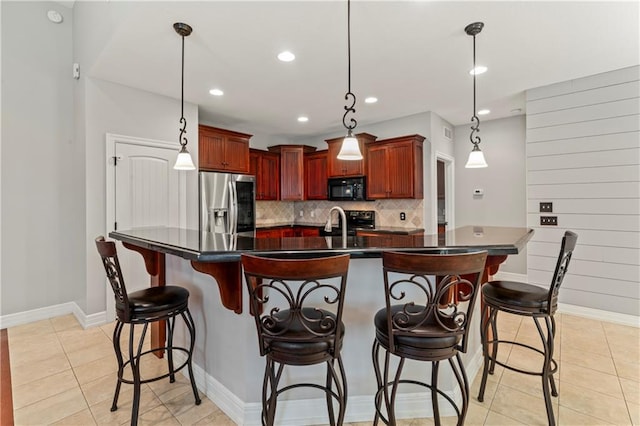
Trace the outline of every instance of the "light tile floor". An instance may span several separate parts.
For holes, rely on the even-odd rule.
[[[123,385],[117,412],[110,412],[117,368],[111,341],[113,324],[83,330],[71,314],[8,329],[15,425],[108,425],[129,423],[132,393],[131,386]],[[568,315],[557,314],[556,357],[559,364],[557,378],[559,397],[554,399],[554,408],[560,425],[640,425],[640,329]],[[539,378],[515,373],[496,366],[495,375],[489,377],[484,403],[477,402],[480,373],[473,382],[471,402],[466,425],[545,425],[547,421]],[[139,424],[144,425],[231,425],[235,424],[205,396],[200,406],[195,406],[188,380],[181,373],[173,385],[164,380],[143,385]],[[498,321],[501,338],[538,345],[537,332],[532,320],[501,313]],[[519,347],[505,346],[498,356],[512,364],[527,368],[541,363],[541,357]],[[166,362],[150,358],[143,366],[143,373],[151,374],[159,368],[166,368]],[[433,424],[432,419],[412,419],[399,421],[397,426],[420,426]],[[443,424],[455,424],[455,418],[445,418]],[[363,426],[367,423],[352,423],[352,426]]]

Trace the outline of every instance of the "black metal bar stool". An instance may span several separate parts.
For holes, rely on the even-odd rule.
[[[492,281],[485,284],[482,290],[482,298],[484,305],[482,314],[483,322],[481,329],[481,335],[483,347],[484,363],[483,374],[478,397],[479,402],[483,402],[488,373],[493,375],[496,363],[510,370],[529,375],[537,375],[542,377],[542,386],[549,425],[554,425],[555,421],[551,399],[551,395],[558,396],[553,376],[557,369],[557,362],[553,359],[554,349],[554,340],[556,325],[554,317],[557,307],[559,289],[568,268],[571,257],[577,241],[577,235],[570,231],[566,231],[563,237],[559,255],[554,273],[549,289],[526,283],[510,281]],[[497,317],[499,310],[517,315],[532,317],[542,341],[543,350],[519,342],[502,340],[498,338]],[[527,371],[508,365],[497,360],[498,345],[505,343],[527,348],[540,353],[544,359],[541,371]],[[540,324],[540,319],[544,319],[546,331]],[[488,326],[491,326],[492,338]]]
[[[195,342],[195,326],[188,308],[189,291],[179,286],[153,287],[133,292],[128,294],[122,274],[114,241],[105,241],[104,236],[99,236],[95,241],[108,278],[115,295],[116,323],[113,335],[113,344],[118,363],[118,380],[112,404],[111,411],[116,411],[121,383],[133,384],[134,390],[131,419],[131,425],[137,425],[139,408],[141,384],[155,381],[169,377],[171,382],[175,382],[175,373],[187,366],[196,405],[201,403],[194,379],[192,367],[192,355]],[[168,363],[168,373],[144,380],[140,374],[140,365],[141,357],[159,351],[166,351]],[[143,351],[143,344],[149,323],[166,320],[168,332],[166,346]],[[173,346],[173,334],[176,316],[182,317],[188,329],[190,337],[189,348]],[[128,361],[123,359],[120,343],[120,336],[125,323],[129,325]],[[173,362],[173,351],[180,351],[186,354],[186,361],[176,368]],[[134,325],[143,325],[142,333],[136,346],[134,335]],[[124,370],[130,364],[133,380],[123,378]]]
[[[345,329],[342,322],[343,302],[350,256],[345,255],[308,259],[275,259],[242,254],[242,263],[250,298],[251,312],[255,319],[259,343],[260,355],[266,357],[262,396],[262,424],[272,426],[275,422],[277,397],[285,391],[300,387],[309,387],[322,390],[326,396],[330,425],[343,425],[347,399],[347,382],[340,353]],[[313,383],[297,383],[278,388],[285,365],[314,365],[326,362],[326,380],[324,385]],[[339,406],[337,421],[334,413],[333,402],[334,398]]]
[[[435,424],[440,425],[438,395],[446,399],[457,412],[459,426],[464,423],[469,401],[469,384],[459,352],[466,352],[469,327],[487,256],[487,251],[473,253],[453,254],[432,254],[383,252],[383,266],[386,307],[378,311],[374,318],[376,334],[372,350],[373,361],[378,387],[375,397],[375,426],[380,419],[386,424],[396,425],[395,402],[399,384],[417,385],[430,389]],[[462,406],[458,407],[451,397],[438,388],[439,362],[447,359],[462,393]],[[431,383],[414,380],[400,379],[406,359],[431,362]],[[391,354],[400,358],[395,374],[390,381],[390,362]],[[384,349],[384,370],[380,365],[380,348]],[[382,408],[383,401],[387,414],[385,418]]]

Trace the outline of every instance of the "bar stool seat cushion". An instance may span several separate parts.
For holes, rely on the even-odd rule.
[[[269,328],[271,336],[265,332],[265,341],[274,359],[286,358],[290,364],[293,358],[298,358],[301,364],[324,361],[333,351],[331,347],[334,339],[329,335],[324,337],[313,334],[325,334],[330,330],[322,329],[322,321],[307,321],[303,324],[299,315],[292,315],[290,310],[286,309],[272,314],[276,319],[283,322],[276,322],[274,326]],[[337,317],[332,313],[325,310],[307,307],[302,309],[302,313],[307,319],[318,320],[323,317],[327,317],[331,319],[323,324],[335,323]],[[338,343],[341,349],[345,328],[343,323],[340,323],[341,336]],[[330,328],[335,330],[335,326]]]
[[[153,287],[129,293],[128,295],[130,312],[131,317],[135,319],[142,319],[149,316],[154,316],[184,308],[188,305],[189,292],[187,289],[176,286],[161,286],[159,287]],[[122,302],[116,300],[116,310],[122,312],[125,308]]]
[[[517,310],[523,310],[528,312],[541,311],[546,311],[548,302],[549,289],[525,283],[512,281],[492,281],[483,286],[482,291],[483,298],[487,304],[499,307],[510,307]]]
[[[447,334],[445,329],[436,322],[432,315],[424,323],[413,330],[411,335],[404,336],[400,335],[394,335],[394,343],[397,348],[407,347],[407,348],[430,349],[443,349],[455,347],[461,341],[461,335],[452,333]],[[389,341],[387,321],[387,309],[383,308],[376,313],[374,317],[374,325],[376,329],[376,335],[378,339],[383,346],[388,347]],[[415,317],[410,317],[406,327],[411,328],[419,323],[424,317],[419,315]],[[426,310],[425,306],[417,305],[412,306],[407,306],[407,311],[411,313],[418,313]],[[402,311],[406,305],[391,305],[392,317],[397,313]]]

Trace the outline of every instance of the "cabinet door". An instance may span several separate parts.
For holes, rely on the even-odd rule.
[[[304,196],[303,149],[296,147],[283,147],[281,150],[281,184],[280,186],[281,200],[303,200]]]
[[[337,156],[341,148],[342,142],[341,140],[336,140],[328,142],[329,147],[328,150],[328,169],[329,177],[356,176],[360,176],[364,175],[364,160],[359,160],[355,161],[351,160],[339,160]],[[364,146],[363,141],[359,138],[359,143],[361,151],[364,152]]]
[[[279,200],[280,176],[280,170],[279,163],[280,159],[277,154],[266,153],[262,155],[261,162],[261,167],[260,180],[262,184],[263,200]]]
[[[413,144],[410,142],[390,144],[387,148],[388,191],[387,198],[412,198],[414,195],[414,189],[413,185],[414,181],[413,154]]]
[[[246,139],[238,137],[230,136],[226,138],[225,145],[224,163],[225,170],[232,172],[245,173],[249,173],[249,141]]]
[[[224,151],[225,138],[221,135],[200,130],[199,139],[199,168],[206,169],[223,171],[225,170]]]
[[[377,199],[388,198],[389,189],[388,186],[388,176],[387,151],[386,146],[377,146],[368,148],[367,169],[367,199]]]
[[[327,200],[327,152],[306,155],[304,160],[305,182],[305,199],[310,200]]]

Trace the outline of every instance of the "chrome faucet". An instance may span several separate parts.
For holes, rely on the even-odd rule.
[[[347,239],[346,220],[346,216],[344,211],[340,206],[335,206],[331,208],[324,230],[327,232],[331,232],[332,228],[332,214],[334,210],[338,211],[342,220],[341,222],[342,234],[342,244],[343,248],[347,248]]]

